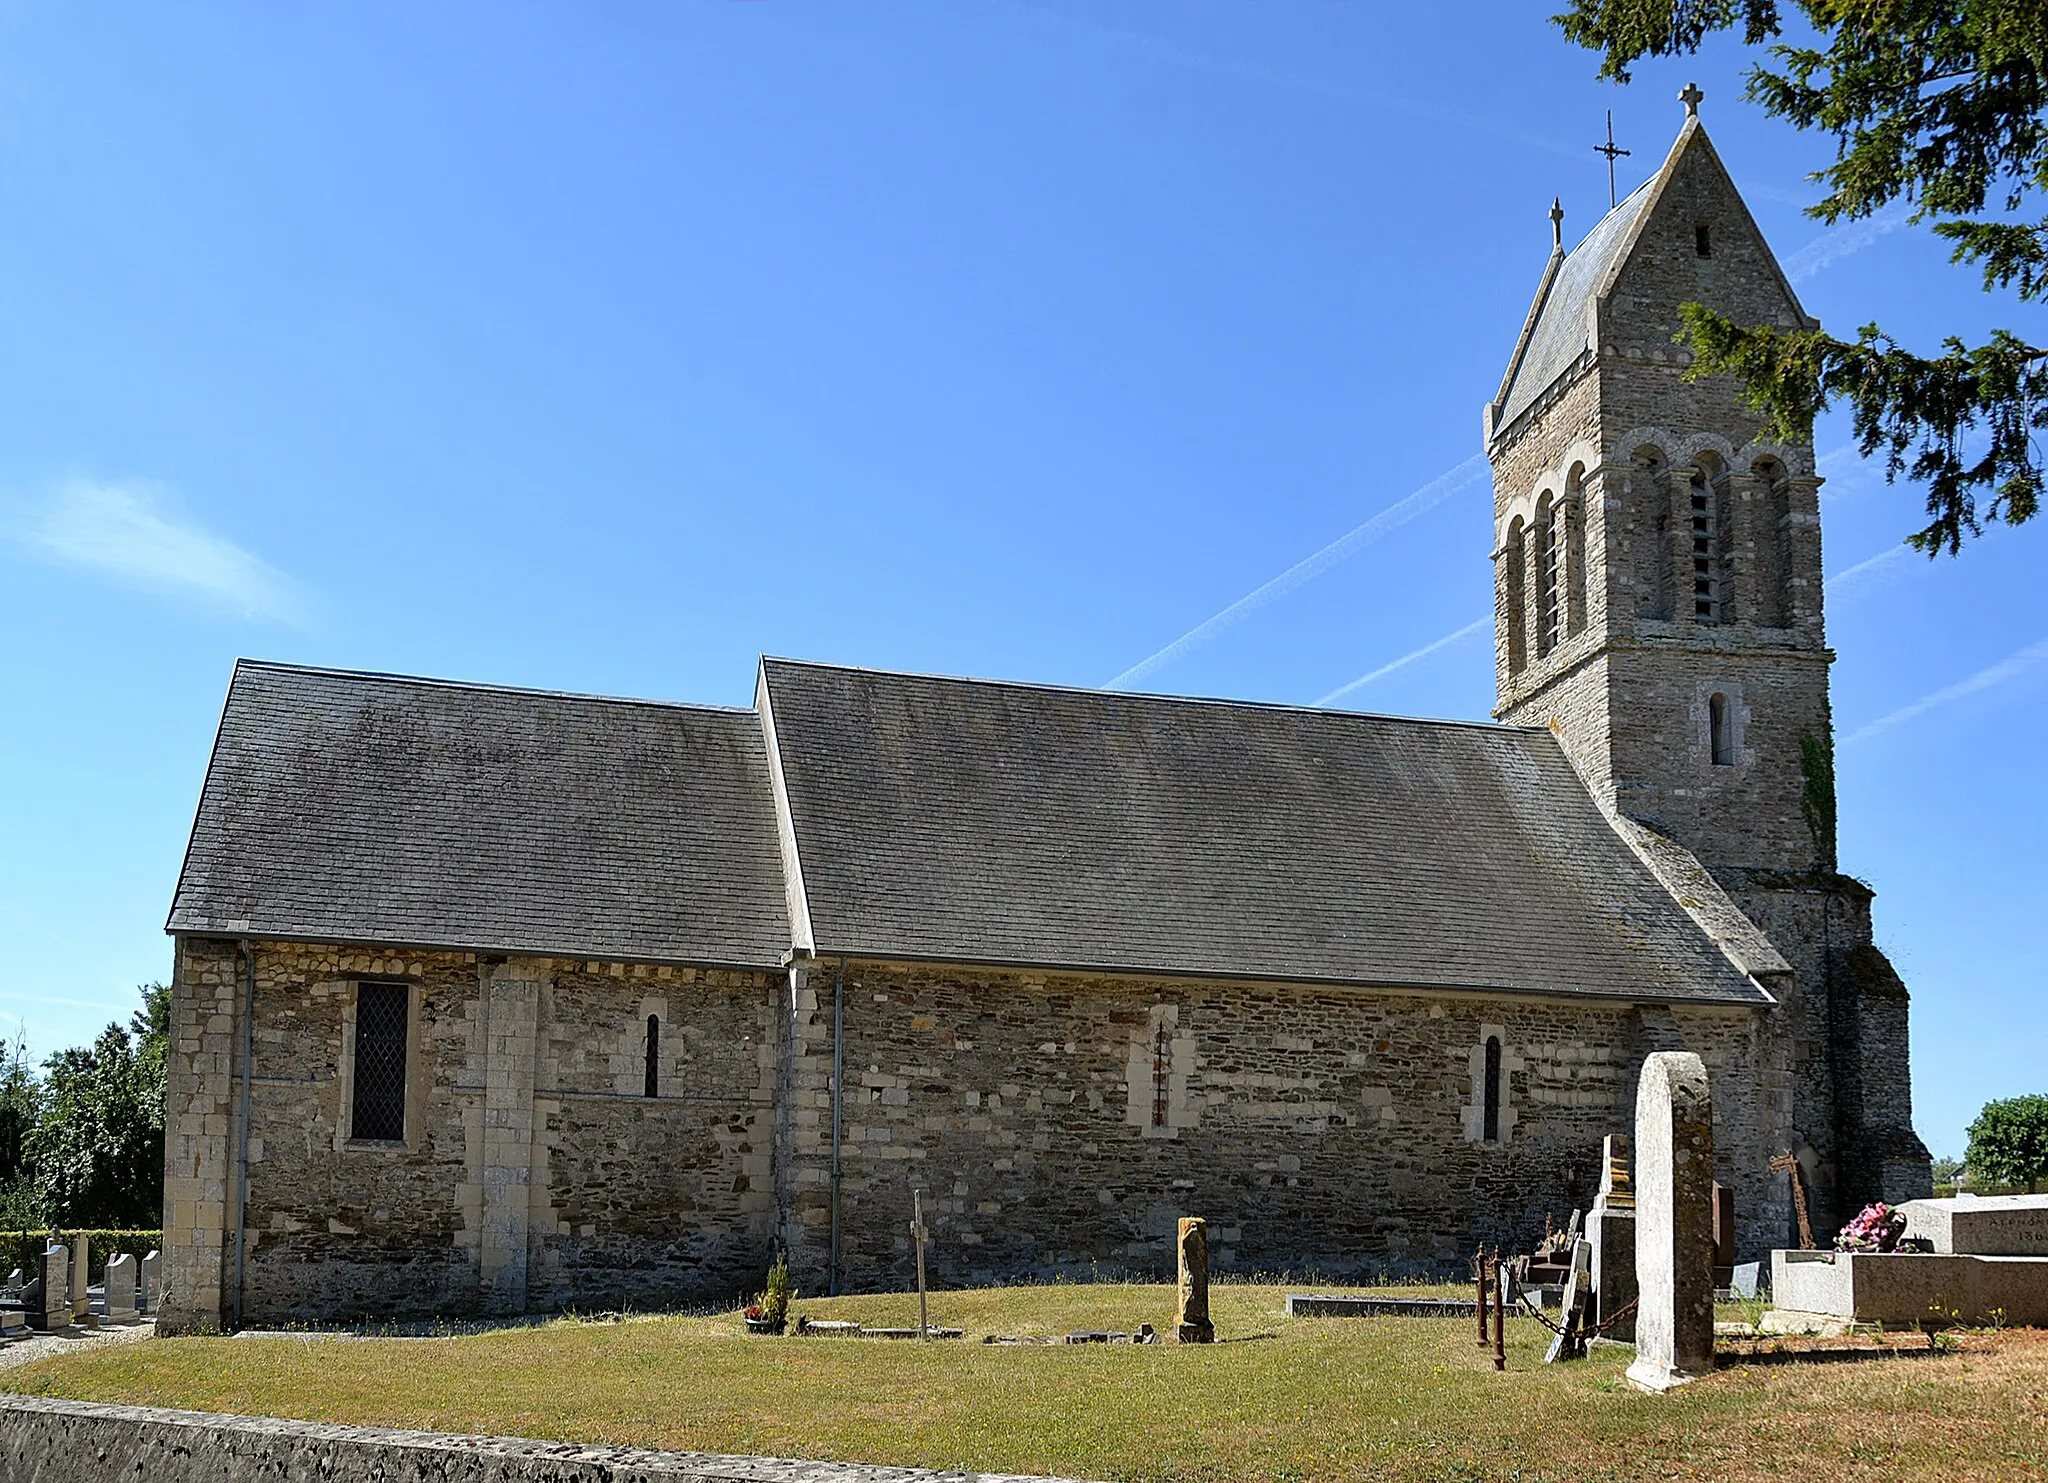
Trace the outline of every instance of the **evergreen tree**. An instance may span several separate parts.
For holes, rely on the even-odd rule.
[[[2037,0],[1791,0],[1818,44],[1785,43],[1778,0],[1575,0],[1557,20],[1568,38],[1603,55],[1601,75],[1624,82],[1638,59],[1693,53],[1713,33],[1739,28],[1748,45],[1766,45],[1775,65],[1759,63],[1748,74],[1747,96],[1773,116],[1834,136],[1837,161],[1816,177],[1829,191],[1809,214],[1829,223],[1868,217],[1896,200],[1913,204],[1912,219],[1954,244],[1953,261],[1978,265],[1987,290],[2005,290],[2023,305],[2048,297],[2048,218],[2041,197],[2048,180],[2048,9]],[[2038,511],[2044,468],[2032,436],[2048,424],[2048,350],[2004,329],[1974,347],[1952,336],[1933,357],[1912,353],[1871,323],[1848,342],[1822,333],[1744,326],[1691,303],[1680,311],[1695,378],[1732,371],[1783,439],[1795,438],[1817,412],[1838,400],[1848,405],[1863,454],[1884,453],[1888,476],[1925,483],[1927,524],[1908,539],[1922,551],[1954,553],[1988,521],[2025,522]]]

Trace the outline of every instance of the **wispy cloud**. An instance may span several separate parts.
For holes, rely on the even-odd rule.
[[[1842,739],[1842,745],[1854,744],[1916,718],[1950,702],[2008,683],[2048,660],[2048,638],[2043,638],[1961,681],[1930,693],[1861,727]]]
[[[1899,201],[1866,218],[1839,224],[1784,259],[1782,265],[1788,279],[1795,284],[1806,281],[1843,259],[1868,247],[1883,237],[1907,226],[1914,208],[1911,203]]]
[[[1287,90],[1316,95],[1359,106],[1395,112],[1489,136],[1499,140],[1580,160],[1585,148],[1502,124],[1494,118],[1445,107],[1420,97],[1362,87],[1238,57],[1202,52],[1153,34],[1082,15],[1070,14],[1023,0],[1011,0],[1016,7],[1044,21],[1093,34],[1101,39],[1184,67]]]
[[[1902,543],[1886,549],[1849,567],[1828,576],[1824,579],[1824,589],[1832,592],[1865,576],[1895,563],[1912,549]]]
[[[1311,703],[1317,707],[1327,706],[1352,694],[1391,673],[1492,627],[1494,621],[1489,615],[1476,620],[1377,668]]]
[[[288,576],[231,541],[207,531],[174,511],[162,493],[148,486],[73,480],[63,485],[41,506],[30,505],[13,520],[10,533],[41,554],[68,564],[97,570],[136,586],[211,602],[248,616],[297,621],[304,616],[303,594]]]
[[[1293,591],[1386,534],[1431,509],[1487,474],[1488,466],[1485,456],[1476,454],[1207,619],[1171,643],[1108,681],[1104,689],[1125,688],[1204,644],[1257,611]]]

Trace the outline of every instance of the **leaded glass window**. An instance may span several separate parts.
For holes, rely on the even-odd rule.
[[[357,986],[351,1134],[355,1140],[402,1141],[405,1135],[404,1125],[409,991],[406,985],[367,983]]]

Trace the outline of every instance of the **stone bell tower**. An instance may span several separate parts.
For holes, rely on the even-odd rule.
[[[1700,861],[1795,969],[1770,1018],[1783,1053],[1791,1129],[1808,1144],[1812,1182],[1837,1220],[1868,1199],[1925,1192],[1928,1155],[1911,1129],[1904,986],[1871,942],[1868,889],[1838,873],[1818,496],[1810,437],[1774,443],[1729,378],[1686,382],[1678,306],[1697,301],[1746,325],[1813,327],[1698,119],[1699,89],[1687,86],[1683,127],[1659,171],[1565,251],[1560,207],[1552,206],[1553,249],[1497,397],[1484,410],[1494,476],[1497,718],[1553,730],[1602,808],[1681,845]]]

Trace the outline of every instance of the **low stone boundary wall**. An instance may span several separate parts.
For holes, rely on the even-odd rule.
[[[756,1483],[1064,1483],[996,1475],[634,1449],[309,1423],[0,1394],[0,1478],[15,1483],[271,1483],[281,1479],[318,1478],[324,1483]]]
[[[1290,1294],[1285,1298],[1289,1317],[1358,1317],[1381,1316],[1477,1317],[1477,1299],[1410,1298],[1372,1295]]]

